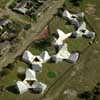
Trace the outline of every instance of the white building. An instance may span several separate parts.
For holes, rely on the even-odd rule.
[[[41,53],[40,56],[43,60],[44,64],[46,62],[50,59],[50,56],[48,52],[46,51],[45,51]]]
[[[37,56],[33,55],[30,51],[26,50],[23,55],[22,58],[26,63],[34,64],[34,62],[36,62],[43,63],[43,59],[39,56]]]
[[[26,71],[25,75],[25,79],[23,80],[30,81],[37,81],[36,76],[36,72],[35,71],[28,68]]]
[[[53,43],[51,43],[55,46],[59,46],[62,47],[64,40],[68,38],[73,34],[71,33],[65,34],[62,30],[58,29],[57,28],[57,32],[58,38],[55,37]]]
[[[76,14],[72,14],[67,10],[64,11],[62,16],[65,18],[67,18],[70,22],[71,24],[76,25],[74,26],[78,28],[80,25],[79,21],[77,20],[84,17],[84,13],[83,12]]]
[[[39,93],[43,94],[47,87],[47,85],[41,82],[35,82],[32,86],[33,92],[38,93]]]
[[[34,62],[32,65],[32,70],[34,70],[36,72],[41,72],[42,70],[42,64],[38,62]]]
[[[69,62],[75,64],[77,61],[79,57],[79,53],[77,52],[73,53],[71,53],[71,54],[67,60]]]
[[[68,50],[67,44],[65,43],[62,47],[57,54],[51,57],[51,61],[56,63],[64,60],[71,63],[76,63],[76,61],[77,61],[79,57],[79,53],[78,52],[74,53],[70,53]]]
[[[20,94],[24,94],[23,93],[28,91],[28,88],[26,84],[23,83],[25,82],[17,81],[16,85],[18,90]]]
[[[31,52],[30,52],[27,50],[26,50],[23,55],[22,58],[25,62],[32,64],[34,57]]]
[[[77,30],[77,31],[72,33],[72,37],[76,37],[76,38],[84,36],[84,37],[89,38],[94,38],[95,37],[95,33],[94,32],[90,32],[86,27],[86,23],[84,21]]]
[[[56,55],[57,58],[62,59],[68,59],[71,54],[70,53],[68,50],[67,44],[64,44],[63,46]]]
[[[56,63],[65,59],[68,59],[71,54],[70,53],[67,48],[67,44],[65,42],[62,47],[62,49],[61,47],[57,54],[51,57],[51,61],[53,62],[57,62]]]

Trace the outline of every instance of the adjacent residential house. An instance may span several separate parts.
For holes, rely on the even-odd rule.
[[[0,22],[0,28],[1,30],[8,24],[13,22],[10,20],[5,19],[1,19]]]
[[[23,14],[26,14],[28,10],[32,7],[33,3],[31,0],[27,1],[29,0],[25,1],[21,1],[21,2],[16,4],[16,6],[12,9]]]

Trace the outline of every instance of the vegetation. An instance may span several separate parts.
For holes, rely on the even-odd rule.
[[[55,78],[57,74],[56,72],[48,72],[48,77],[51,78]]]
[[[63,8],[59,8],[57,14],[57,16],[62,17],[62,16],[64,9]]]
[[[83,0],[70,0],[71,3],[73,3],[73,5],[77,6],[81,5],[79,4],[82,3]]]
[[[97,83],[95,87],[94,86],[93,90],[89,91],[85,91],[85,92],[78,95],[78,97],[84,100],[84,99],[87,100],[99,100],[100,98],[100,83]]]

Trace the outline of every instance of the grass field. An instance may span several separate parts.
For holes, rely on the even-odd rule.
[[[74,51],[79,51],[81,55],[79,61],[78,60],[77,64],[73,65],[66,62],[61,62],[57,64],[51,64],[47,63],[43,65],[43,68],[42,73],[38,73],[37,77],[39,81],[41,81],[47,84],[48,88],[46,92],[45,97],[42,99],[45,100],[82,100],[76,96],[75,93],[76,92],[80,93],[81,92],[92,89],[94,85],[98,82],[100,82],[100,58],[99,53],[100,55],[100,38],[99,40],[100,32],[100,27],[99,29],[100,23],[100,0],[87,0],[89,1],[85,1],[84,4],[81,5],[81,7],[85,12],[85,5],[87,8],[88,4],[96,5],[96,10],[95,14],[91,13],[86,14],[87,19],[90,25],[93,26],[94,30],[95,30],[97,35],[96,40],[97,40],[97,44],[94,43],[92,46],[89,46],[89,41],[91,41],[92,40],[87,40],[83,38],[77,39],[78,40],[72,39],[66,39],[68,40],[64,41],[68,43],[68,47],[71,52]],[[21,67],[25,69],[30,66],[28,66],[28,65],[19,60],[17,60],[14,64],[15,67],[12,72],[11,70],[8,75],[3,78],[0,82],[0,85],[4,85],[5,88],[15,84],[16,81],[21,79],[17,76],[17,69]],[[35,95],[28,93],[26,93],[22,95],[17,95],[11,92],[12,91],[7,91],[0,95],[0,100],[9,100],[42,100],[38,98],[42,96],[40,95]],[[67,24],[65,20],[59,17],[54,17],[52,21],[49,23],[50,31],[51,33],[55,32],[57,28],[59,28],[63,30],[66,33],[74,31],[72,26]],[[52,47],[47,45],[46,47],[44,44],[43,49],[35,45],[38,45],[33,43],[28,49],[34,54],[40,54],[42,50],[47,50],[51,53],[49,54],[54,54],[55,52],[53,48],[52,50]],[[73,7],[72,4],[67,1],[66,2],[67,8],[69,8],[72,12],[76,12],[77,11],[76,9],[80,10],[81,9],[77,7]],[[55,78],[54,76],[53,78],[48,77],[48,72],[53,72],[57,73]],[[70,89],[75,94],[67,94],[69,95],[64,94],[64,91],[68,89]]]

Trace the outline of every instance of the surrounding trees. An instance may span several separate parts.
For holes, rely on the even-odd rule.
[[[100,83],[97,83],[95,87],[94,86],[93,90],[89,91],[86,91],[78,95],[78,97],[84,100],[100,100]]]

